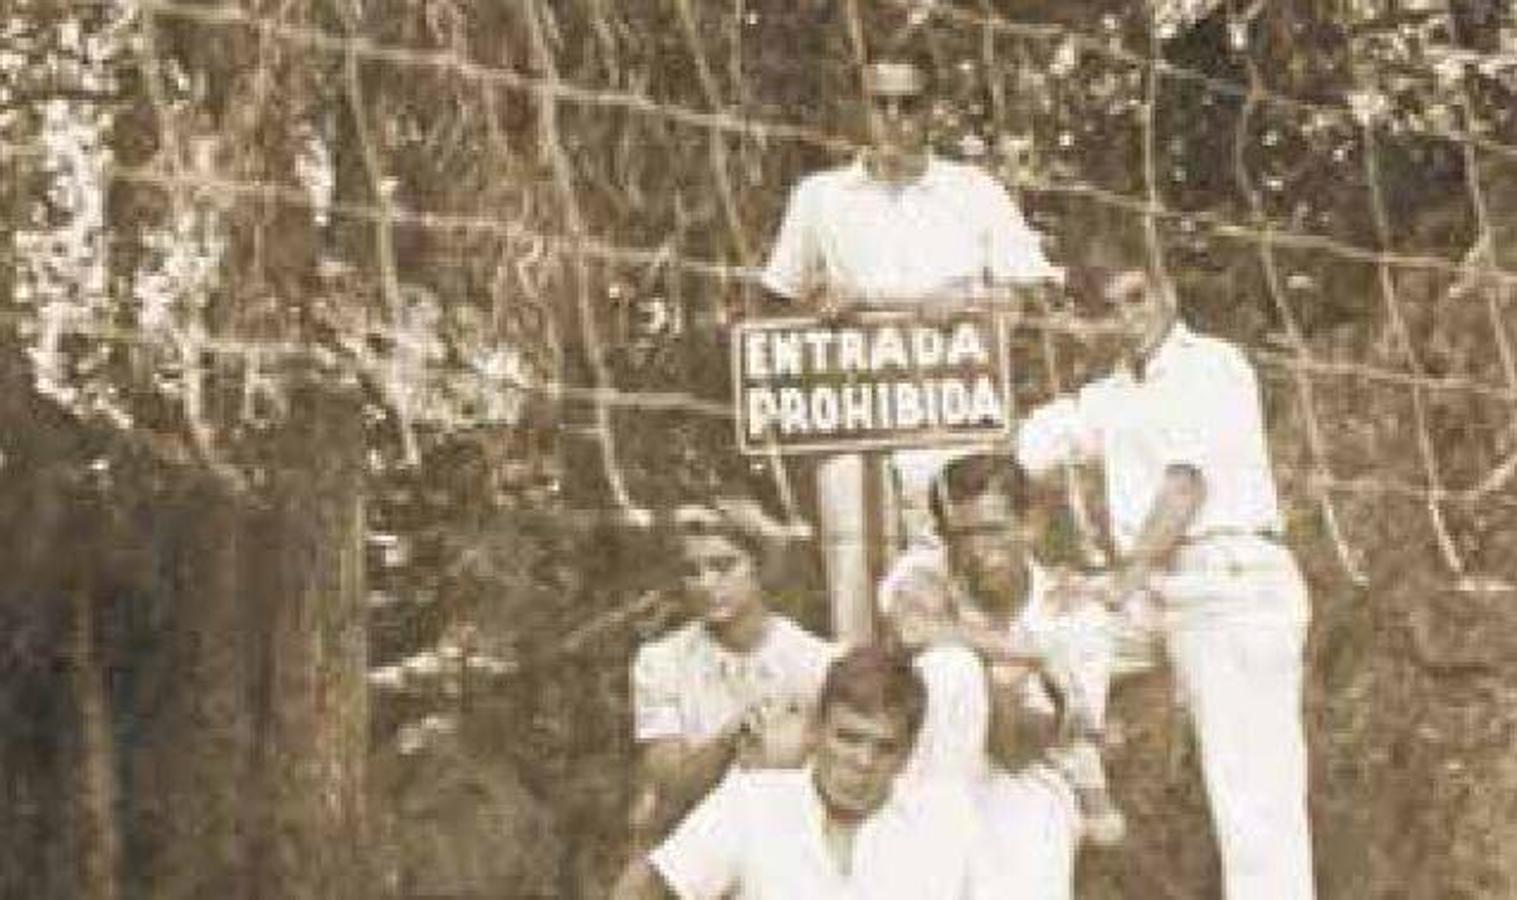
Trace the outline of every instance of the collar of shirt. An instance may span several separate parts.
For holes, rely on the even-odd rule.
[[[755,677],[762,681],[772,675],[770,660],[775,645],[776,621],[771,615],[766,624],[764,632],[757,643],[747,651],[737,651],[727,648],[714,638],[703,625],[697,628],[697,651],[702,658],[707,676],[723,682],[742,681]]]
[[[860,822],[860,831],[872,823],[891,818],[911,815],[934,797],[930,792],[904,788],[904,782],[898,777],[893,784],[885,800],[880,807]],[[816,827],[818,835],[822,834],[826,822],[827,810],[816,782],[815,762],[808,762],[804,768],[807,791],[807,816]]]
[[[1158,346],[1147,359],[1130,362],[1121,369],[1134,382],[1142,382],[1163,376],[1194,343],[1195,335],[1183,322],[1177,318]]]
[[[921,176],[914,180],[897,185],[892,185],[875,178],[870,174],[863,154],[861,152],[847,168],[847,186],[857,189],[871,189],[887,191],[893,188],[900,191],[923,190],[934,188],[944,177],[944,167],[942,162],[936,155],[929,153]]]
[[[805,782],[804,818],[808,841],[839,885],[850,892],[863,891],[869,897],[903,896],[892,891],[897,876],[914,872],[922,866],[950,879],[956,869],[935,864],[951,863],[968,843],[967,834],[954,835],[954,829],[968,827],[972,822],[972,810],[966,795],[951,785],[910,783],[898,776],[882,806],[860,821],[853,837],[847,875],[832,855],[827,840],[827,810],[815,781],[815,768],[810,764],[803,770]],[[898,871],[902,853],[919,852],[914,864]]]

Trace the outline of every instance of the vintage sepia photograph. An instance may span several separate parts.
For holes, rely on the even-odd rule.
[[[0,900],[1510,900],[1517,897],[1517,5],[1511,0],[8,0],[0,10],[0,590]]]

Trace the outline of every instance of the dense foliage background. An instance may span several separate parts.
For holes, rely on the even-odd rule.
[[[630,756],[625,671],[633,645],[674,621],[660,513],[682,499],[740,483],[804,512],[806,471],[738,460],[726,416],[724,326],[754,304],[750,284],[795,179],[854,151],[857,60],[897,42],[927,47],[938,65],[938,149],[988,166],[1015,190],[1058,261],[1077,264],[1082,237],[1109,220],[1148,214],[1192,319],[1250,348],[1263,373],[1277,467],[1315,599],[1308,705],[1322,897],[1495,898],[1517,894],[1517,670],[1516,352],[1517,44],[1511,5],[1481,0],[1114,3],[1025,0],[671,0],[263,2],[16,0],[0,17],[0,229],[0,506],[11,526],[0,543],[0,897],[598,896],[620,861]],[[1082,861],[1082,897],[1215,896],[1218,878],[1193,757],[1162,677],[1125,688],[1114,776],[1137,830],[1127,847]],[[1083,379],[1102,352],[1077,329],[1028,327],[1017,341],[1018,398],[1028,402]],[[814,557],[797,547],[777,602],[823,626]]]

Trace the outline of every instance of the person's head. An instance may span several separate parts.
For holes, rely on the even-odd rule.
[[[912,749],[926,709],[926,688],[907,655],[876,645],[866,645],[849,651],[831,664],[822,688],[817,709],[818,733],[813,768],[817,789],[831,816],[855,820],[872,814],[885,802]]]
[[[735,506],[719,504],[690,504],[678,508],[673,517],[681,553],[681,587],[695,614],[709,627],[718,632],[741,629],[763,618],[765,610],[760,565],[765,549],[762,536],[752,524],[744,520]]]
[[[1118,329],[1125,351],[1132,357],[1144,360],[1155,351],[1178,317],[1178,304],[1172,284],[1149,249],[1147,239],[1137,228],[1121,231],[1111,231],[1098,236],[1087,251],[1085,263],[1088,278],[1102,314],[1112,317]]]
[[[929,496],[930,507],[937,529],[945,544],[950,569],[962,579],[980,604],[992,607],[1015,605],[1023,600],[1037,525],[1033,512],[1033,486],[1026,472],[1009,456],[975,452],[948,462],[934,480]]]
[[[888,177],[913,177],[925,162],[929,144],[928,128],[931,112],[931,94],[932,64],[928,54],[915,52],[891,52],[881,54],[870,60],[863,68],[862,81],[871,162],[878,174]]]

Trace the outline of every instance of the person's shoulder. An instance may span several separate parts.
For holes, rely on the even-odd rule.
[[[960,844],[960,840],[973,831],[977,818],[973,791],[957,779],[918,779],[899,787],[893,794],[887,808],[895,815],[902,817],[923,835],[930,835],[939,842],[951,846]]]
[[[830,658],[834,651],[834,644],[825,638],[812,632],[785,615],[773,613],[772,638],[776,646],[800,652],[806,655],[821,658]]]
[[[990,171],[976,163],[948,159],[934,158],[932,165],[935,178],[942,184],[947,184],[972,195],[1005,194],[1006,189],[1002,182]]]
[[[659,636],[648,640],[639,645],[636,654],[640,662],[653,663],[663,662],[672,663],[690,655],[703,638],[703,628],[699,620],[693,620]]]
[[[1198,370],[1203,374],[1224,376],[1228,375],[1241,376],[1253,374],[1253,366],[1244,350],[1236,343],[1219,336],[1187,328],[1180,337],[1185,350],[1183,357],[1187,365]]]
[[[802,768],[754,768],[752,769],[734,769],[727,777],[735,783],[735,787],[753,794],[774,794],[800,792],[808,786],[809,771]]]
[[[1125,401],[1122,390],[1126,381],[1120,369],[1113,366],[1082,385],[1076,390],[1075,395],[1081,403],[1088,404],[1093,402],[1098,403],[1108,400]]]
[[[756,768],[752,769],[734,769],[725,776],[721,786],[731,803],[760,815],[783,815],[797,806],[811,788],[808,780],[810,776],[809,770],[798,768]]]
[[[824,194],[835,190],[857,177],[857,163],[849,163],[819,170],[803,175],[796,184],[796,194]]]

